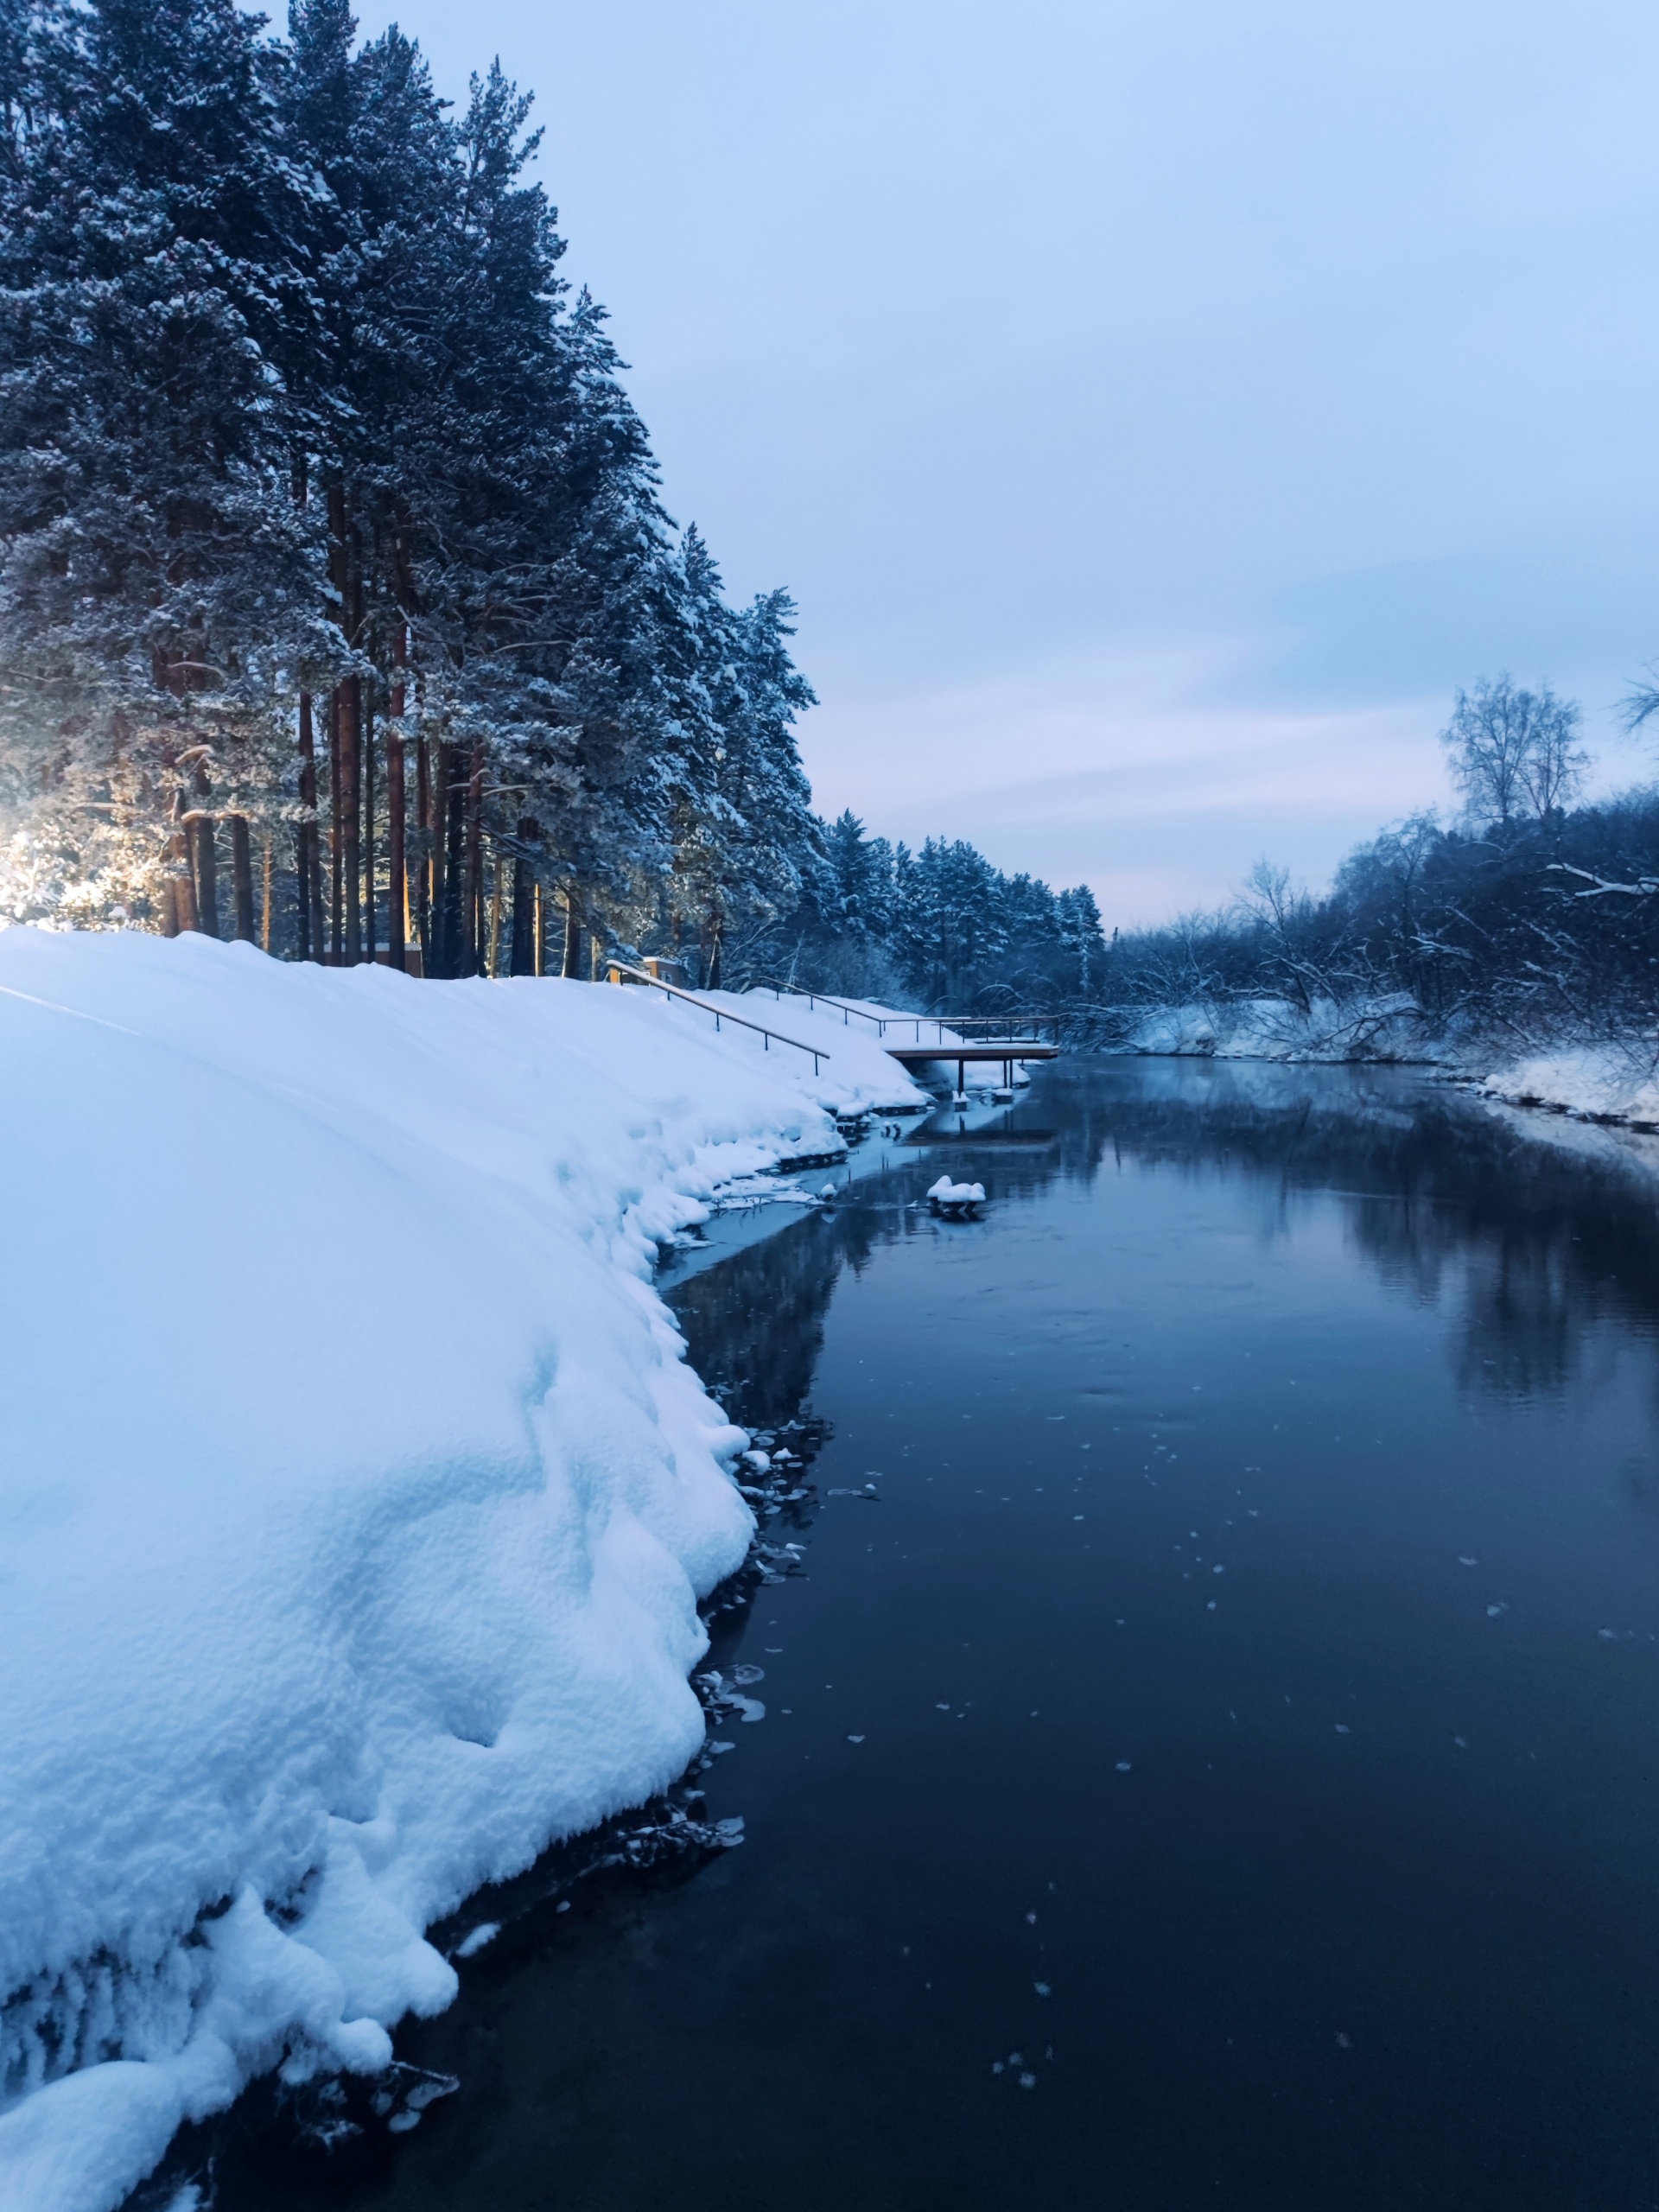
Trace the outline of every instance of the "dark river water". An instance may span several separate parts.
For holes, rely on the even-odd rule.
[[[399,2032],[402,2056],[461,2082],[405,2133],[369,2130],[346,2157],[303,2151],[256,2099],[213,2139],[222,2212],[346,2204],[366,2212],[1003,2212],[1013,2208],[1619,2208],[1659,2203],[1659,1143],[1495,1111],[1405,1073],[1083,1058],[1057,1064],[974,1142],[892,1144],[833,1212],[809,1216],[673,1288],[695,1363],[738,1420],[797,1441],[810,1486],[767,1524],[803,1567],[715,1617],[713,1666],[760,1668],[764,1721],[718,1720],[706,1814],[746,1823],[741,1847],[517,1891],[449,2014]],[[988,1186],[983,1220],[945,1224],[916,1203],[943,1163]]]

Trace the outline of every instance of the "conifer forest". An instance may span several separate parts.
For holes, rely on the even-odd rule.
[[[696,528],[676,526],[599,302],[564,281],[556,211],[531,175],[531,99],[493,66],[456,109],[438,97],[419,48],[394,28],[361,43],[344,0],[295,0],[285,37],[225,0],[4,0],[0,60],[5,124],[0,325],[0,903],[8,919],[234,936],[288,959],[385,963],[433,976],[597,971],[606,951],[671,953],[708,985],[747,970],[959,997],[995,979],[1049,996],[1087,993],[1102,940],[1091,896],[995,872],[969,846],[930,843],[918,855],[815,819],[793,731],[814,695],[791,657],[793,603],[782,588],[735,607]]]

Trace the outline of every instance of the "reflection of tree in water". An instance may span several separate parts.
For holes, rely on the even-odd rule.
[[[1511,1395],[1559,1389],[1581,1362],[1595,1325],[1610,1318],[1651,1329],[1659,1319],[1659,1154],[1644,1141],[1496,1111],[1452,1090],[1383,1070],[1280,1068],[1260,1064],[1092,1061],[1066,1064],[1044,1103],[1056,1119],[1071,1087],[1108,1091],[1112,1135],[1119,1154],[1197,1174],[1244,1171],[1267,1180],[1278,1220],[1294,1195],[1331,1191],[1344,1202],[1354,1243],[1388,1283],[1428,1304],[1457,1296],[1464,1310],[1459,1371],[1465,1386]]]
[[[879,1246],[905,1236],[939,1233],[918,1201],[941,1169],[940,1149],[894,1147],[899,1166],[857,1182],[849,1202],[798,1222],[664,1293],[687,1338],[690,1362],[734,1420],[752,1429],[775,1427],[800,1412],[810,1393],[830,1297],[843,1266],[860,1273]],[[952,1173],[986,1177],[999,1199],[1027,1196],[1062,1172],[1091,1173],[1108,1138],[1087,1098],[1052,1146],[999,1143],[1000,1122],[982,1147],[951,1144],[943,1160]],[[1027,1109],[1019,1119],[1054,1127],[1049,1116]]]
[[[1598,1324],[1610,1319],[1655,1330],[1659,1314],[1659,1144],[1495,1110],[1404,1072],[1354,1068],[1287,1068],[1268,1064],[1076,1058],[1049,1068],[1027,1097],[990,1127],[984,1142],[923,1150],[890,1173],[857,1185],[851,1205],[796,1224],[669,1293],[689,1339],[692,1362],[738,1421],[753,1427],[774,1427],[799,1410],[810,1390],[829,1302],[842,1265],[862,1268],[877,1246],[900,1236],[934,1233],[924,1215],[903,1209],[940,1170],[985,1179],[994,1201],[1030,1195],[1058,1179],[1090,1182],[1108,1157],[1198,1179],[1246,1179],[1264,1199],[1269,1233],[1287,1230],[1295,1198],[1332,1192],[1344,1205],[1353,1243],[1389,1285],[1424,1304],[1460,1306],[1459,1378],[1467,1388],[1507,1395],[1557,1389],[1582,1365]],[[1036,1147],[1005,1140],[1041,1128],[1054,1141]]]
[[[687,1340],[690,1363],[733,1420],[751,1429],[775,1428],[798,1414],[807,1400],[823,1338],[823,1318],[842,1264],[863,1265],[885,1226],[890,1235],[898,1225],[891,1210],[881,1215],[860,1208],[809,1217],[665,1292]]]

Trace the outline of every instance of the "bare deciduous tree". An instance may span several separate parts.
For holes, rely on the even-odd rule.
[[[1581,786],[1588,756],[1578,736],[1582,715],[1576,703],[1559,698],[1546,683],[1535,691],[1517,687],[1507,672],[1458,694],[1453,715],[1440,737],[1447,749],[1451,771],[1472,819],[1506,830],[1529,816],[1544,822],[1570,804]]]

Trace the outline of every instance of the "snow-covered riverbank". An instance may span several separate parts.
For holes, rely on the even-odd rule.
[[[1383,1061],[1425,1066],[1467,1083],[1483,1095],[1510,1105],[1537,1108],[1641,1130],[1659,1129],[1659,1040],[1634,1039],[1518,1050],[1511,1044],[1471,1036],[1446,1036],[1428,1030],[1407,999],[1400,998],[1344,1007],[1319,1001],[1306,1011],[1281,1001],[1252,1000],[1217,1006],[1197,1002],[1152,1012],[1130,1033],[1122,1049],[1139,1054],[1319,1064]]]
[[[422,1932],[475,1886],[669,1781],[702,1735],[687,1675],[704,1643],[695,1599],[741,1560],[753,1524],[726,1469],[744,1440],[702,1390],[649,1278],[659,1242],[699,1217],[721,1185],[837,1146],[832,1114],[897,1102],[910,1088],[877,1043],[836,1027],[824,1064],[645,992],[541,982],[418,985],[383,970],[282,966],[242,945],[0,931],[0,1133],[9,1184],[0,1338],[0,2192],[9,2212],[105,2212],[152,2165],[181,2119],[223,2106],[252,2072],[281,2063],[378,2069],[397,2017],[444,2005],[454,1977]]]
[[[1484,1095],[1514,1105],[1544,1108],[1588,1121],[1609,1122],[1645,1131],[1659,1130],[1659,1046],[1633,1039],[1625,1043],[1569,1046],[1510,1057],[1475,1080],[1475,1087]]]
[[[1316,1000],[1306,1010],[1284,1000],[1264,998],[1218,1001],[1196,1001],[1149,1011],[1128,1032],[1122,1050],[1149,1055],[1256,1059],[1325,1064],[1364,1059],[1420,1060],[1437,1058],[1408,998],[1391,997],[1349,1005]]]

